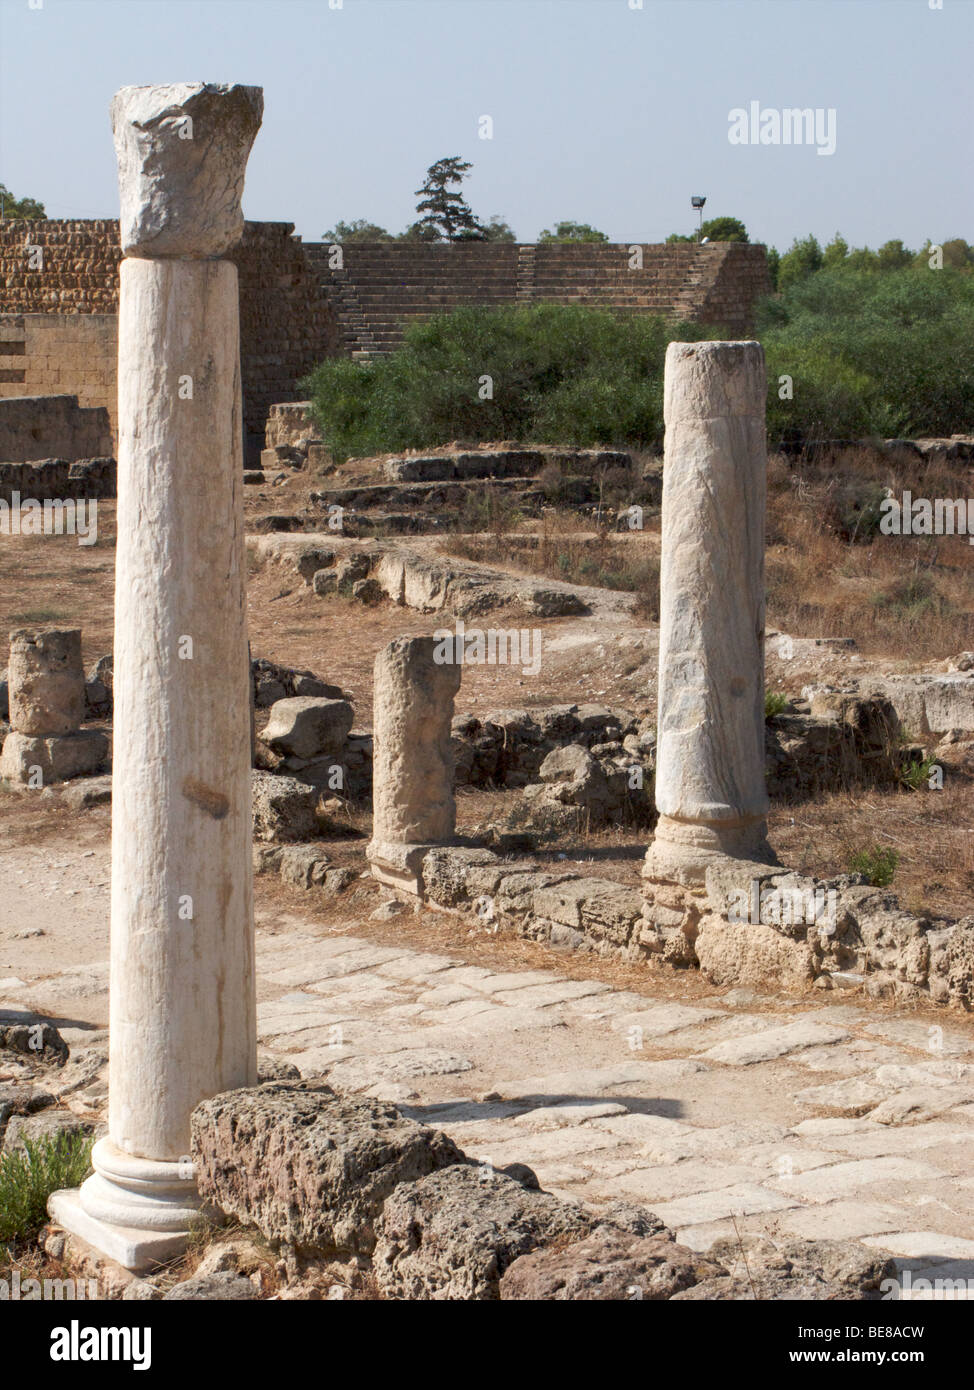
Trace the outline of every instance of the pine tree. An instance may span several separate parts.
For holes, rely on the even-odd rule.
[[[459,186],[472,165],[456,156],[439,160],[428,169],[425,184],[415,195],[421,199],[417,206],[418,219],[410,230],[422,240],[485,240],[485,230],[474,214],[461,193],[452,189],[453,184]]]

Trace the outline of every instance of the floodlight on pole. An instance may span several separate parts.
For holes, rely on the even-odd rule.
[[[698,232],[702,235],[702,211],[706,201],[706,196],[691,196],[691,206],[699,212],[699,225]]]

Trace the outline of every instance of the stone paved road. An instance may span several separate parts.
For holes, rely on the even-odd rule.
[[[901,1257],[913,1276],[974,1278],[974,1177],[969,1159],[974,1132],[974,1030],[959,1018],[932,1025],[843,1003],[810,1007],[740,991],[696,1006],[651,1000],[592,981],[567,980],[545,970],[499,974],[440,955],[371,944],[352,935],[328,939],[288,934],[259,940],[261,1046],[308,1072],[323,1072],[336,1084],[395,1101],[414,1117],[441,1127],[472,1155],[496,1165],[528,1162],[546,1188],[596,1204],[621,1195],[647,1204],[690,1245],[702,1250],[737,1227],[820,1238],[862,1238]]]
[[[567,979],[550,970],[493,971],[436,953],[323,932],[299,917],[279,917],[258,932],[259,1034],[263,1050],[350,1089],[392,1100],[413,1116],[444,1129],[471,1155],[495,1164],[529,1163],[545,1188],[597,1204],[621,1195],[648,1205],[689,1245],[703,1250],[736,1227],[814,1238],[861,1238],[900,1257],[913,1276],[974,1279],[974,1025],[947,1013],[936,1023],[829,996],[820,1006],[740,990],[687,1004],[619,990],[599,981]],[[32,976],[26,970],[0,981],[0,1007],[41,1007],[54,998],[78,1020],[104,1021],[107,961]]]

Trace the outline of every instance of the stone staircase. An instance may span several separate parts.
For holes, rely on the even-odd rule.
[[[306,246],[340,327],[343,351],[363,361],[399,348],[405,324],[466,306],[495,307],[550,302],[705,321],[711,299],[736,330],[746,322],[756,289],[767,276],[764,248],[729,244],[642,246],[642,267],[632,268],[629,244],[397,243],[352,244],[343,247],[343,268],[330,268],[328,246]],[[714,290],[730,262],[742,265],[715,300]]]

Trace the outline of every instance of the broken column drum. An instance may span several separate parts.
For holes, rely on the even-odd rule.
[[[398,638],[376,656],[374,678],[373,836],[367,852],[374,876],[390,886],[422,896],[421,861],[430,847],[451,842],[455,833],[454,771],[451,732],[455,696],[460,686],[461,668],[455,661],[437,662],[435,653],[444,646],[433,637]]]

